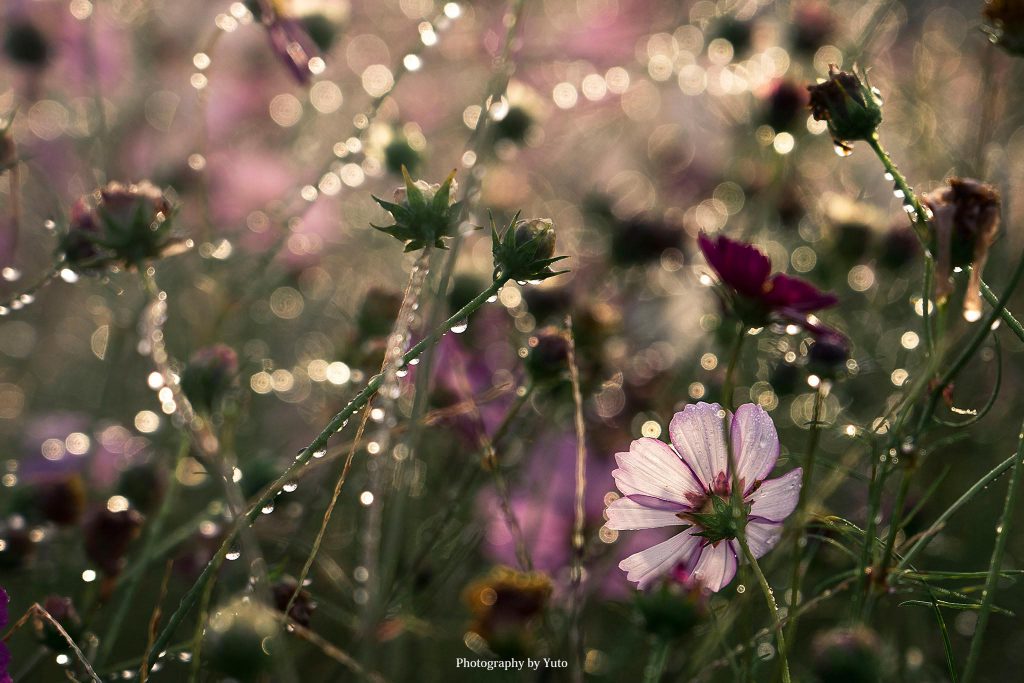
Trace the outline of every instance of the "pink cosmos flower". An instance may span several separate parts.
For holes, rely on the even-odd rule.
[[[783,522],[797,505],[803,472],[799,467],[781,477],[766,481],[778,458],[780,445],[772,418],[760,407],[750,403],[739,407],[735,414],[724,412],[720,405],[701,402],[675,414],[669,426],[671,445],[649,437],[633,441],[628,452],[615,454],[619,467],[612,474],[623,496],[607,507],[608,527],[619,531],[680,526],[682,531],[668,540],[625,558],[619,566],[642,591],[663,575],[683,576],[717,593],[733,579],[737,569],[740,546],[736,538],[737,528],[730,509],[732,479],[724,427],[728,421],[734,462],[746,512],[744,532],[752,554],[760,558],[776,544],[781,534]]]

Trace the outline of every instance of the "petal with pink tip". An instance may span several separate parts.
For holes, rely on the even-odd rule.
[[[728,473],[728,463],[722,411],[720,404],[699,403],[687,405],[684,410],[675,414],[669,426],[669,432],[672,443],[685,462],[697,476],[705,490],[709,490],[719,476]]]
[[[738,475],[745,492],[750,491],[756,482],[764,480],[773,469],[780,451],[780,445],[776,429],[771,417],[762,407],[748,402],[736,409],[731,426],[731,441]]]
[[[674,511],[651,508],[628,498],[620,498],[611,503],[607,509],[608,516],[607,527],[616,530],[634,530],[656,528],[686,524],[687,522],[679,518]]]
[[[637,583],[638,589],[643,590],[650,586],[656,579],[672,570],[679,563],[689,564],[694,554],[699,551],[701,539],[690,534],[689,530],[678,534],[663,542],[628,557],[619,563],[619,568],[626,572],[627,580]]]
[[[616,460],[619,466],[612,474],[621,492],[626,495],[641,495],[663,500],[689,507],[693,498],[702,496],[702,488],[694,475],[667,444],[652,438],[642,438],[632,442],[629,452],[616,454]]]
[[[738,562],[737,552],[733,541],[723,541],[702,548],[699,558],[692,570],[691,577],[693,581],[699,583],[712,592],[717,592],[730,583],[736,574]]]
[[[749,517],[776,522],[782,522],[792,513],[798,503],[802,481],[802,468],[797,468],[780,477],[763,482],[754,492],[746,496],[746,501],[752,504]]]

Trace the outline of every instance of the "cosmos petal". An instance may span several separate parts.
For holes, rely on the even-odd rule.
[[[701,549],[700,556],[693,568],[691,575],[692,580],[699,583],[712,592],[717,592],[730,583],[736,574],[738,562],[738,554],[733,541],[723,541],[713,545],[709,545]]]
[[[746,493],[754,486],[755,482],[762,481],[770,474],[776,463],[780,450],[780,444],[774,423],[769,414],[760,406],[749,403],[737,408],[731,426],[731,440],[738,476]]]
[[[755,558],[760,558],[772,549],[777,543],[782,534],[783,526],[781,522],[772,522],[751,520],[745,528],[746,539],[751,552]]]
[[[651,508],[628,498],[619,498],[607,507],[608,520],[606,526],[611,529],[618,530],[633,530],[666,527],[690,523],[680,519],[675,512],[671,511]]]
[[[802,468],[797,468],[775,479],[765,481],[752,493],[746,496],[746,501],[751,503],[750,517],[775,522],[781,522],[793,512],[799,499],[803,475]]]
[[[701,403],[686,405],[683,411],[676,413],[670,423],[669,432],[672,443],[690,469],[697,475],[704,490],[709,491],[720,474],[728,473],[728,458],[720,404]]]
[[[663,542],[627,557],[619,563],[619,568],[626,572],[627,580],[637,583],[638,589],[643,590],[650,586],[656,579],[672,570],[679,563],[689,564],[694,553],[699,551],[702,538],[691,535],[689,530],[678,534]]]
[[[702,486],[693,473],[667,444],[652,438],[642,438],[632,442],[629,452],[615,454],[619,468],[612,473],[620,491],[626,495],[638,494],[689,507],[691,501],[703,494]]]

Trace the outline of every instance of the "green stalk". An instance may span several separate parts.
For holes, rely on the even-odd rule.
[[[650,652],[647,663],[644,670],[644,683],[657,683],[661,680],[667,661],[669,650],[669,641],[664,638],[657,638],[654,643]]]
[[[978,617],[962,679],[963,683],[970,683],[977,667],[984,635],[991,612],[1002,563],[1005,552],[1017,496],[1020,487],[1022,466],[1024,462],[1024,425],[1022,425],[1017,451],[1014,457],[1012,473],[1005,499],[1003,511],[996,532],[996,539],[989,566]]]
[[[381,386],[384,377],[379,374],[371,378],[364,389],[357,394],[340,412],[336,414],[316,438],[300,452],[294,461],[274,482],[264,489],[258,499],[236,523],[223,542],[222,548],[230,545],[242,527],[252,525],[260,515],[262,508],[272,500],[280,489],[304,466],[312,459],[314,454],[324,448],[331,437],[343,428],[348,419],[364,406]],[[410,349],[403,357],[404,365],[416,358],[458,323],[466,319],[500,290],[509,278],[501,276],[487,288]],[[162,650],[170,640],[174,632],[197,601],[206,583],[210,581],[215,570],[215,564],[211,561],[183,598],[149,651],[151,664],[156,662],[154,655]]]
[[[795,526],[793,553],[794,558],[791,582],[791,592],[788,612],[791,616],[787,625],[787,635],[792,642],[795,633],[797,620],[795,616],[803,575],[801,571],[801,550],[806,541],[805,529],[810,485],[812,481],[815,461],[815,455],[820,434],[819,425],[825,394],[824,389],[819,385],[814,404],[812,420],[804,462],[801,488],[794,516]]]
[[[763,593],[773,622],[782,669],[782,677],[783,683],[791,683],[791,679],[788,661],[785,637],[782,622],[779,615],[778,608],[773,592],[756,559],[751,552],[744,533],[740,533],[737,538],[745,557],[753,570]]]

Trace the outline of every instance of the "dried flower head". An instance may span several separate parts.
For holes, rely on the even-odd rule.
[[[548,219],[519,219],[517,212],[501,237],[498,233],[492,217],[492,248],[494,267],[494,280],[504,277],[520,281],[540,281],[568,271],[552,271],[550,266],[567,256],[554,256],[555,246],[555,229],[552,221]]]
[[[848,152],[851,148],[848,142],[871,139],[882,120],[881,100],[876,91],[868,86],[854,73],[839,71],[833,64],[830,68],[829,78],[824,82],[806,87],[810,93],[810,109],[815,120],[825,121],[837,147]]]
[[[372,226],[404,242],[406,253],[431,245],[440,248],[446,248],[444,240],[456,235],[462,205],[454,200],[458,186],[454,179],[455,170],[440,184],[430,184],[422,180],[414,181],[404,166],[402,170],[405,185],[396,189],[392,203],[375,197],[375,201],[392,215],[396,223],[389,226]]]
[[[506,656],[521,653],[529,648],[531,640],[530,629],[546,608],[552,592],[552,585],[548,576],[540,572],[522,572],[503,566],[497,566],[486,576],[468,586],[462,595],[474,618],[469,630],[483,638],[494,652]]]
[[[68,230],[61,242],[59,249],[69,267],[81,271],[102,269],[116,264],[135,269],[148,261],[186,251],[192,245],[188,241],[176,238],[172,233],[172,220],[174,208],[161,190],[147,180],[136,184],[110,183],[87,197],[83,197],[73,206]]]
[[[964,315],[971,321],[981,317],[982,305],[980,289],[982,274],[990,248],[999,230],[1001,200],[998,192],[990,185],[970,178],[950,178],[947,187],[934,191],[922,197],[922,201],[932,213],[936,251],[936,297],[939,302],[945,301],[953,289],[950,279],[954,269],[970,267],[971,272],[967,290],[964,297]]]
[[[992,42],[998,45],[1011,54],[1024,55],[1024,4],[1018,0],[987,0],[982,15],[990,22],[989,26],[983,27]]]

